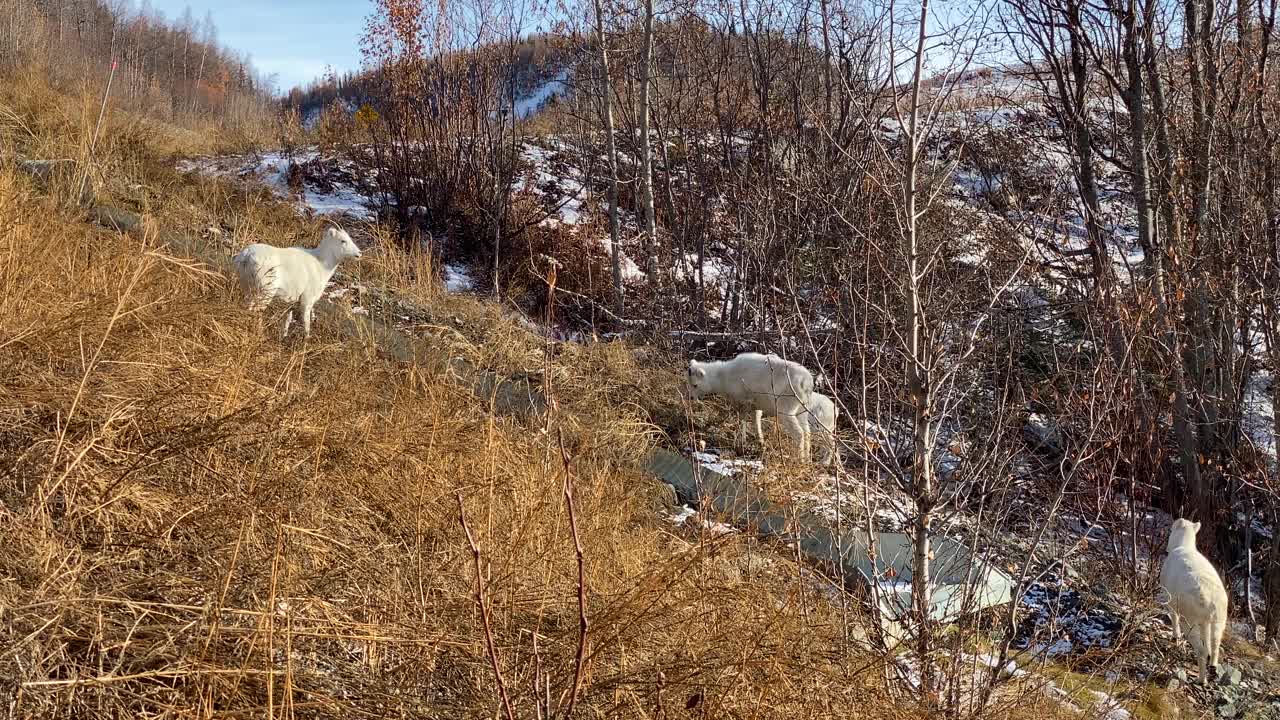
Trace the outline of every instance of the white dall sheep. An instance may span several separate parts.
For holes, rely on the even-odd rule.
[[[309,337],[313,307],[339,264],[346,258],[361,258],[361,252],[348,233],[339,228],[330,228],[325,231],[317,248],[289,247],[284,248],[258,243],[249,245],[235,257],[234,262],[239,278],[239,283],[252,309],[261,310],[274,300],[281,300],[291,305],[285,316],[282,335],[287,336],[296,310],[303,325],[304,336]]]
[[[1173,524],[1167,546],[1168,554],[1163,563],[1160,577],[1161,585],[1168,596],[1175,642],[1181,642],[1183,621],[1187,624],[1187,637],[1197,657],[1201,682],[1207,682],[1208,678],[1206,665],[1213,667],[1216,673],[1219,657],[1219,651],[1227,620],[1228,596],[1217,572],[1208,559],[1196,549],[1196,534],[1200,528],[1200,523],[1178,518]]]
[[[837,441],[835,435],[838,413],[838,409],[833,399],[821,393],[815,391],[811,395],[807,404],[810,434],[817,433],[823,440],[824,455],[818,463],[832,467],[838,463],[839,458]]]
[[[809,423],[801,416],[807,413],[807,405],[813,393],[814,379],[810,371],[801,365],[772,354],[743,353],[728,361],[702,362],[691,359],[688,370],[688,387],[691,398],[698,399],[710,395],[720,395],[726,398],[740,416],[739,436],[745,428],[745,422],[753,419],[757,438],[763,445],[764,435],[761,420],[763,416],[777,417],[784,431],[797,442],[801,457],[807,460],[809,456]]]

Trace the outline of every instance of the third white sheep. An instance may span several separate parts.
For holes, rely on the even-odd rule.
[[[1211,563],[1196,547],[1196,536],[1201,523],[1178,518],[1173,524],[1168,542],[1168,554],[1162,565],[1160,582],[1168,597],[1175,642],[1181,642],[1183,622],[1187,627],[1187,637],[1197,657],[1201,682],[1208,681],[1207,666],[1217,669],[1220,648],[1227,620],[1228,596],[1217,572]]]

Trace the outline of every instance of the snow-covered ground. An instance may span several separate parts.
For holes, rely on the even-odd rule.
[[[607,204],[602,197],[596,197],[588,210],[588,193],[586,173],[578,164],[580,155],[561,137],[547,137],[537,143],[527,142],[522,145],[522,158],[529,169],[514,185],[513,192],[531,194],[537,198],[549,214],[538,223],[544,227],[567,227],[572,233],[587,225],[605,257],[611,257],[612,243],[608,233]],[[624,249],[620,254],[620,264],[623,280],[630,282],[644,279],[646,275]],[[637,225],[632,214],[620,208],[620,226],[623,232],[635,236]]]
[[[1267,456],[1274,467],[1277,459],[1277,439],[1275,433],[1275,413],[1273,387],[1275,380],[1271,372],[1265,371],[1255,371],[1251,381],[1245,390],[1244,403],[1243,431],[1260,452]]]
[[[445,273],[444,277],[445,285],[445,289],[449,292],[465,292],[474,289],[474,282],[466,268],[459,264],[447,264],[444,269]]]
[[[315,185],[304,182],[301,194],[289,188],[289,173],[291,165],[305,165],[322,159],[318,150],[307,150],[295,154],[292,158],[278,152],[251,155],[181,160],[176,167],[182,172],[194,172],[215,177],[232,177],[261,183],[282,199],[293,202],[301,213],[308,211],[320,215],[344,214],[361,220],[371,220],[374,216],[368,196],[351,183],[340,180],[331,181],[331,187],[320,189]],[[346,167],[347,174],[352,168]]]
[[[518,118],[525,119],[531,117],[546,106],[553,98],[567,95],[569,91],[569,70],[563,69],[552,78],[538,85],[528,92],[517,98],[515,104],[515,113]]]

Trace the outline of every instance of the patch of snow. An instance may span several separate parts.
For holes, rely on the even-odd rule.
[[[1277,460],[1277,439],[1275,435],[1275,410],[1273,402],[1272,389],[1275,380],[1270,372],[1259,371],[1254,374],[1245,390],[1242,424],[1242,429],[1247,436],[1270,461],[1274,466]]]
[[[636,262],[623,251],[619,256],[621,274],[624,280],[629,281],[636,281],[645,279],[648,275],[635,263]],[[599,243],[603,248],[606,255],[608,265],[611,269],[612,246],[613,248],[611,237],[607,234],[600,238]]]
[[[1037,657],[1054,658],[1066,655],[1070,655],[1075,650],[1074,645],[1071,641],[1064,638],[1060,638],[1051,644],[1037,644],[1030,647],[1029,649],[1032,654]]]
[[[445,280],[445,289],[449,292],[453,293],[466,292],[472,290],[474,286],[474,282],[467,269],[460,264],[455,263],[453,264],[446,264],[444,268]]]
[[[357,189],[341,182],[332,182],[330,190],[322,191],[305,183],[300,197],[287,185],[290,165],[310,162],[320,157],[318,150],[297,152],[292,159],[278,152],[244,156],[232,156],[221,158],[202,158],[179,161],[176,167],[181,172],[195,172],[214,177],[257,178],[276,195],[284,200],[295,202],[300,213],[308,209],[313,213],[322,215],[343,213],[364,220],[373,219],[374,213],[368,206],[369,199]]]
[[[696,451],[691,453],[692,457],[701,467],[725,476],[731,476],[741,472],[756,473],[763,471],[764,467],[762,461],[745,459],[723,459],[718,452],[714,450],[710,452]]]
[[[1082,649],[1111,647],[1114,638],[1123,628],[1123,620],[1097,603],[1092,603],[1078,591],[1070,587],[1069,575],[1060,563],[1055,563],[1027,588],[1022,598],[1022,604],[1029,612],[1019,628],[1013,647],[1028,650],[1037,655],[1042,653],[1050,657],[1074,652],[1077,647]]]
[[[1007,660],[1003,670],[1005,673],[1013,677],[1019,677],[1027,675],[1027,671],[1023,670],[1012,660]],[[998,658],[987,654],[980,654],[974,657],[979,663],[989,668],[994,668],[998,662]]]
[[[687,505],[683,505],[668,515],[668,519],[676,526],[689,526],[692,519],[696,519],[696,524],[714,536],[719,536],[737,532],[736,528],[726,524],[710,521],[702,517],[698,511]]]
[[[559,148],[563,145],[555,137],[545,141],[553,147],[551,149],[527,142],[522,147],[522,155],[532,170],[532,182],[526,178],[517,179],[514,188],[515,192],[529,192],[543,199],[543,203],[549,210],[554,208],[554,213],[541,221],[540,225],[550,227],[561,225],[576,226],[583,222],[586,188],[582,180],[584,174],[566,158]],[[565,166],[563,174],[553,165],[558,164]]]
[[[365,204],[366,198],[357,191],[351,188],[335,186],[334,190],[329,193],[322,193],[308,188],[304,190],[302,203],[317,214],[333,214],[344,213],[360,219],[370,219],[375,215]]]
[[[1049,698],[1059,702],[1063,706],[1073,713],[1079,714],[1083,714],[1083,709],[1071,701],[1069,693],[1065,690],[1052,682],[1049,682],[1043,686],[1042,692]]]
[[[1124,709],[1116,698],[1107,693],[1102,692],[1095,690],[1088,690],[1089,694],[1093,696],[1095,700],[1096,708],[1101,714],[1099,720],[1128,720],[1132,717],[1128,710]]]
[[[568,91],[568,70],[562,70],[554,78],[541,84],[528,93],[517,98],[515,102],[515,115],[521,119],[526,119],[544,108],[547,103],[555,96],[564,96]]]

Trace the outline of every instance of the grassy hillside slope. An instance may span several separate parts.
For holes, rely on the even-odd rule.
[[[17,157],[82,157],[92,123],[91,98],[69,98],[29,83],[0,97],[0,437],[0,698],[11,717],[533,717],[572,707],[579,717],[912,717],[880,691],[880,659],[862,656],[844,637],[851,621],[812,572],[741,536],[679,535],[663,520],[660,493],[634,465],[654,436],[640,401],[674,388],[674,374],[643,367],[621,343],[552,348],[479,300],[441,297],[418,259],[378,242],[352,274],[367,287],[390,288],[422,313],[407,325],[396,317],[353,318],[337,306],[326,310],[310,343],[280,343],[276,330],[243,310],[223,265],[228,252],[205,227],[229,227],[229,245],[310,241],[320,229],[265,195],[177,175],[170,153],[209,152],[210,138],[113,112],[97,154],[98,200],[144,216],[143,229],[125,234],[90,224],[72,203],[73,178],[40,185],[16,168]],[[504,415],[459,373],[456,357],[504,377],[525,376],[552,400],[547,414]],[[566,488],[582,549],[581,583]]]

